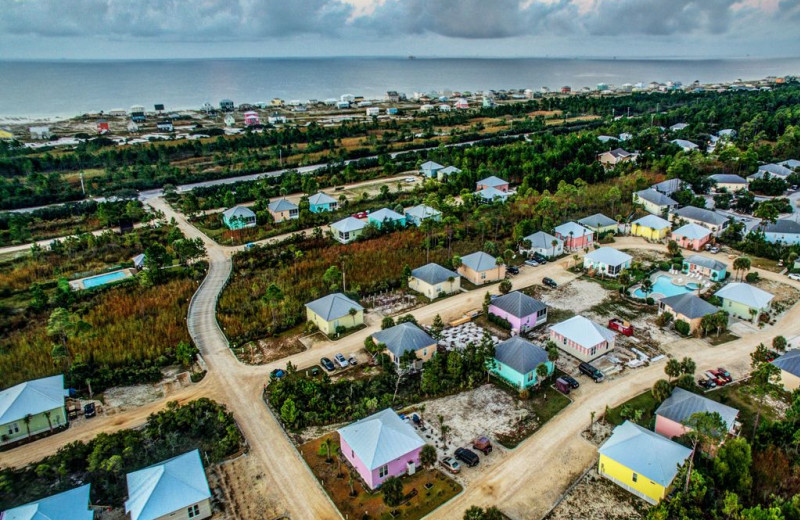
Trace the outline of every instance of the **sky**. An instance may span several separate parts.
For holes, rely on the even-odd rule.
[[[0,0],[0,59],[114,59],[345,56],[562,57],[797,57],[800,53],[800,0]]]

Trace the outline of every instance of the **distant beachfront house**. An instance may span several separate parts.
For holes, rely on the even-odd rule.
[[[688,274],[699,274],[714,281],[722,281],[726,275],[726,264],[720,261],[701,255],[691,255],[683,260],[682,269],[683,273]]]
[[[449,176],[453,174],[457,174],[462,172],[462,170],[454,166],[448,166],[438,171],[437,179],[440,181],[443,181]]]
[[[616,149],[599,154],[598,154],[597,159],[605,168],[612,168],[621,163],[634,162],[638,159],[638,154],[634,152],[629,152],[621,148],[616,148]]]
[[[693,293],[685,293],[662,298],[659,301],[659,314],[668,313],[672,315],[676,321],[680,320],[689,324],[691,333],[696,332],[700,327],[702,318],[707,315],[717,313],[719,309],[699,297]]]
[[[543,379],[537,373],[538,365],[546,365],[548,372],[548,376],[552,375],[555,366],[548,358],[547,352],[540,346],[536,345],[518,335],[499,343],[495,349],[494,366],[489,370],[495,375],[521,390],[540,384]]]
[[[365,221],[349,216],[330,225],[331,230],[334,239],[341,243],[345,244],[353,241],[360,236],[367,225]]]
[[[526,332],[546,322],[547,320],[547,307],[544,303],[521,292],[514,291],[507,294],[495,298],[488,307],[488,313],[506,320],[510,323],[511,327],[512,333],[521,333]]]
[[[183,519],[202,520],[212,516],[211,503],[211,494],[199,450],[194,450],[126,475],[128,498],[125,502],[125,511],[132,520],[152,520]]]
[[[413,323],[405,322],[372,334],[372,338],[376,345],[384,345],[387,354],[392,362],[400,367],[402,356],[408,352],[414,352],[416,359],[412,366],[417,369],[421,368],[423,363],[431,358],[437,350],[437,342],[423,330]]]
[[[65,393],[63,375],[56,375],[17,384],[0,392],[0,446],[16,442],[28,437],[52,430],[67,424],[67,419],[64,402]]]
[[[774,365],[780,369],[780,383],[787,392],[792,392],[800,387],[800,349],[794,349],[787,352],[771,362]]]
[[[499,191],[504,192],[509,192],[509,182],[498,177],[494,176],[492,176],[479,180],[476,184],[476,191],[480,191],[489,188],[493,188]]]
[[[779,219],[773,223],[768,223],[764,230],[764,238],[767,242],[774,243],[779,243],[787,245],[791,245],[800,244],[800,222],[798,222],[797,217],[789,217],[791,218]]]
[[[722,300],[721,308],[726,311],[732,316],[736,316],[742,319],[756,322],[760,314],[768,311],[770,307],[771,302],[774,297],[772,294],[745,283],[730,283],[715,293],[715,295]]]
[[[230,112],[234,111],[234,103],[232,100],[228,99],[222,99],[219,104],[220,108],[221,111],[226,112]]]
[[[374,212],[373,212],[368,215],[368,222],[375,224],[380,229],[387,224],[403,227],[407,224],[406,216],[387,208],[382,208]]]
[[[691,152],[698,149],[698,145],[690,141],[682,139],[676,139],[669,142],[676,145],[681,148],[685,152]]]
[[[309,197],[309,210],[313,213],[317,213],[333,211],[338,208],[338,202],[332,197],[322,192],[319,192]]]
[[[484,252],[475,252],[461,258],[462,263],[457,270],[459,274],[475,285],[481,285],[498,281],[504,279],[506,272],[505,265],[497,263],[496,258]]]
[[[600,235],[607,233],[615,234],[617,231],[617,222],[601,213],[598,213],[578,220],[578,223]]]
[[[590,248],[594,243],[594,232],[574,222],[567,222],[556,227],[554,230],[556,238],[562,240],[564,244],[564,248],[569,251]]]
[[[707,209],[691,206],[687,206],[682,208],[674,210],[671,215],[672,222],[678,222],[683,221],[687,223],[693,223],[707,228],[716,236],[728,226],[729,222],[729,218]]]
[[[431,299],[434,299],[443,295],[452,294],[460,291],[460,275],[435,263],[430,263],[412,270],[408,282],[409,289],[413,290],[422,294]]]
[[[650,240],[660,240],[664,238],[668,235],[672,225],[666,220],[656,215],[650,214],[633,222],[631,228],[631,234],[635,236],[640,236]]]
[[[420,166],[420,174],[427,178],[437,178],[438,172],[444,168],[444,166],[440,164],[433,161],[427,161]]]
[[[431,220],[435,222],[441,221],[441,212],[429,206],[422,204],[409,208],[404,211],[407,222],[419,227],[424,220]]]
[[[103,135],[108,133],[110,129],[108,120],[102,119],[97,121],[96,129],[97,129],[98,134],[99,134]]]
[[[524,237],[523,242],[527,241],[530,242],[530,248],[525,250],[524,243],[520,246],[520,252],[530,254],[539,254],[548,258],[554,258],[563,255],[564,244],[562,240],[543,231],[540,231]]]
[[[402,420],[394,410],[388,408],[337,430],[339,437],[341,453],[359,474],[369,489],[376,489],[388,478],[401,476],[405,474],[414,474],[420,466],[420,452],[425,443],[410,424]]]
[[[681,247],[697,251],[701,250],[706,243],[710,242],[712,235],[711,231],[707,228],[693,223],[689,223],[673,231],[671,235],[673,240]]]
[[[659,216],[665,216],[670,210],[678,205],[676,201],[665,195],[651,188],[633,193],[633,204],[639,204],[647,211],[652,214]]]
[[[684,425],[695,413],[718,413],[727,427],[726,434],[735,435],[739,410],[712,400],[676,386],[672,392],[671,396],[662,402],[655,412],[656,419],[654,431],[669,439],[680,437],[692,429]]]
[[[254,111],[249,111],[244,113],[244,122],[245,126],[253,126],[260,125],[260,119],[258,113]]]
[[[748,185],[747,180],[738,175],[732,174],[715,174],[708,177],[714,182],[716,191],[719,191],[723,189],[730,193],[734,193],[743,189],[746,190]]]
[[[10,509],[0,512],[0,520],[94,520],[94,512],[90,507],[90,483],[86,485],[53,495]]]
[[[33,126],[29,128],[31,139],[49,139],[52,135],[49,126]]]
[[[268,211],[272,216],[275,223],[278,223],[286,220],[299,218],[299,207],[295,204],[284,198],[281,198],[271,202],[268,206]]]
[[[463,110],[469,108],[469,104],[467,100],[464,98],[459,98],[455,101],[454,106],[454,108]]]
[[[323,333],[329,336],[335,334],[340,327],[350,329],[362,325],[364,321],[364,308],[356,302],[341,293],[333,293],[306,304],[307,321],[314,323]]]
[[[594,270],[603,275],[613,277],[617,277],[624,270],[630,268],[632,260],[631,256],[623,252],[611,247],[602,247],[592,251],[585,255],[583,265],[586,270]]]
[[[616,334],[610,330],[582,316],[578,315],[557,324],[550,326],[549,332],[551,340],[555,342],[558,348],[576,357],[582,361],[588,362],[613,350],[615,343]]]

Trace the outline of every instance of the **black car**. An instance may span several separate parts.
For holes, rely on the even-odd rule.
[[[558,287],[558,284],[552,279],[548,277],[544,277],[546,278],[543,278],[542,282],[544,285],[554,289]]]
[[[507,272],[514,275],[519,274],[519,268],[515,266],[508,266],[507,268]]]
[[[534,259],[541,264],[546,264],[547,262],[547,258],[543,255],[537,253],[537,254],[534,255]]]
[[[473,467],[479,464],[479,458],[477,454],[470,450],[465,448],[457,448],[454,454],[456,458],[465,464],[469,467]]]
[[[703,388],[708,389],[714,388],[717,386],[715,382],[711,380],[707,379],[702,379],[698,380],[698,385]]]
[[[580,386],[579,382],[575,379],[571,377],[566,375],[562,375],[561,378],[562,379],[567,382],[572,389],[576,389]]]
[[[322,357],[320,361],[320,363],[325,369],[329,371],[333,371],[335,370],[335,366],[332,361],[328,358],[326,357]]]
[[[84,405],[84,417],[88,419],[89,418],[96,416],[96,408],[95,403],[91,402]]]

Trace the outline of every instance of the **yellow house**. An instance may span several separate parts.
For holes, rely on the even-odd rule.
[[[336,333],[339,328],[351,329],[364,323],[364,308],[343,294],[339,293],[334,293],[306,304],[307,320],[313,323],[325,334],[329,336]]]
[[[654,215],[648,215],[633,222],[631,232],[635,236],[640,236],[652,240],[660,240],[666,238],[671,229],[671,224],[666,220]]]
[[[424,295],[429,298],[434,299],[440,296],[451,294],[460,291],[460,275],[435,263],[429,263],[412,271],[408,281],[409,288]]]
[[[691,454],[692,450],[633,423],[628,421],[614,429],[612,436],[599,448],[598,473],[631,493],[652,504],[656,504],[665,497],[671,488],[679,467],[683,465]]]
[[[790,392],[800,387],[800,350],[794,349],[787,352],[773,361],[771,363],[781,369],[780,381],[785,390]]]

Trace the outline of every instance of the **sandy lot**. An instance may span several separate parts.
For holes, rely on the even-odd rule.
[[[650,507],[647,503],[633,496],[607,480],[599,476],[594,468],[588,472],[555,509],[544,518],[548,520],[624,520],[641,519]]]
[[[558,309],[569,310],[577,314],[579,314],[601,303],[605,300],[607,292],[598,285],[594,283],[580,279],[576,279],[568,284],[559,286],[559,288],[553,291],[548,291],[542,290],[540,299],[549,306],[554,307]]]
[[[270,500],[276,490],[268,488],[262,469],[254,458],[244,455],[232,460],[212,467],[209,471],[209,483],[214,499],[214,504],[217,510],[212,518],[223,520],[257,520],[279,518],[282,513],[277,507],[277,501]]]
[[[160,383],[155,384],[150,384],[110,388],[104,392],[104,398],[106,410],[115,409],[123,410],[144,405],[164,397],[165,393]]]

